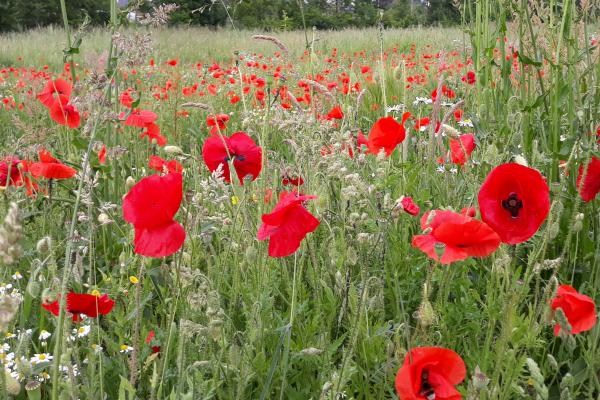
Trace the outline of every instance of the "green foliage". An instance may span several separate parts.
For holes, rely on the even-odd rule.
[[[315,26],[319,29],[340,29],[348,27],[362,27],[375,26],[379,18],[379,10],[384,11],[384,24],[389,27],[405,27],[419,25],[450,25],[460,23],[460,17],[451,0],[440,0],[430,1],[429,7],[416,0],[383,1],[379,0],[338,0],[331,2],[320,0],[303,1],[302,5],[307,28]],[[240,1],[226,0],[221,1],[203,0],[172,0],[180,7],[171,16],[170,23],[174,25],[227,26],[231,27],[232,21],[236,28],[258,29],[272,31],[304,28],[299,0],[244,0]],[[6,0],[0,3],[0,31],[24,30],[36,27],[61,24],[59,0]],[[103,25],[109,22],[108,0],[71,0],[66,3],[70,23],[75,26],[80,23],[87,13],[90,17],[93,25]],[[149,12],[154,4],[145,1],[140,5],[140,12]]]

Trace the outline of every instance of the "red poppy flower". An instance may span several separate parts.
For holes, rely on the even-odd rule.
[[[359,150],[362,150],[362,148],[364,145],[367,149],[368,147],[368,140],[360,130],[357,135],[357,146]]]
[[[167,145],[167,139],[161,135],[161,131],[159,126],[153,123],[150,123],[145,126],[145,130],[141,133],[139,137],[142,138],[147,137],[150,143],[155,143],[161,147]]]
[[[414,126],[415,130],[423,131],[426,129],[430,122],[430,120],[427,116],[416,121]]]
[[[406,196],[402,198],[401,203],[403,210],[407,213],[413,216],[419,215],[420,211],[420,207],[415,203],[414,202],[411,197]]]
[[[107,294],[97,296],[90,294],[81,294],[73,292],[67,293],[66,306],[66,311],[72,314],[72,319],[75,323],[81,319],[81,313],[91,318],[95,318],[99,315],[107,315],[112,309],[115,303],[115,301],[109,298]],[[42,303],[42,307],[56,316],[59,316],[59,300],[56,300],[51,303]]]
[[[63,164],[51,155],[51,153],[44,149],[39,152],[39,162],[32,163],[29,168],[30,173],[36,178],[41,177],[48,179],[67,179],[73,177],[77,172],[75,169]]]
[[[282,192],[278,203],[270,214],[263,214],[262,219],[262,224],[258,230],[257,237],[260,240],[264,240],[269,239],[268,255],[272,257],[284,257],[293,254],[299,247],[302,241],[308,233],[312,232],[319,226],[320,222],[304,207],[302,203],[308,200],[315,199],[316,196],[297,195],[297,193],[291,192]]]
[[[286,174],[282,179],[282,185],[288,186],[288,185],[297,187],[303,185],[304,183],[304,179],[300,176],[291,176]]]
[[[216,171],[221,164],[223,171],[223,177],[227,182],[231,182],[229,166],[228,160],[233,159],[233,165],[237,174],[240,184],[243,185],[245,176],[251,176],[252,181],[256,179],[260,173],[262,168],[262,150],[245,132],[236,132],[231,137],[223,136],[209,136],[204,143],[202,151],[203,158],[206,165],[211,172]]]
[[[72,89],[72,85],[68,82],[62,79],[57,79],[53,81],[49,80],[45,85],[43,90],[37,95],[37,99],[46,107],[50,109],[56,101],[59,96],[64,96],[68,99],[70,97]]]
[[[501,242],[500,237],[485,223],[467,216],[452,211],[442,210],[435,210],[433,217],[429,211],[421,217],[421,228],[429,233],[414,236],[412,240],[412,246],[418,248],[431,258],[445,264],[466,259],[470,256],[477,257],[484,257],[493,253],[499,246]],[[440,258],[438,251],[442,253]]]
[[[475,84],[476,80],[476,76],[474,72],[473,71],[469,71],[460,79],[464,82],[470,85],[471,85]]]
[[[336,105],[328,112],[327,117],[329,119],[336,119],[340,120],[343,119],[344,115],[343,110],[342,112],[341,106],[337,105]]]
[[[71,128],[76,128],[80,126],[81,120],[79,112],[75,106],[70,103],[69,97],[63,95],[59,95],[57,99],[50,107],[50,117],[56,122],[61,125],[67,126]]]
[[[133,187],[125,197],[123,201],[123,216],[126,221],[134,225],[135,231],[134,249],[135,253],[149,257],[163,257],[171,255],[180,249],[185,239],[186,234],[182,226],[173,219],[179,208],[182,198],[182,175],[178,173],[171,173],[164,176],[155,175],[144,178]]]
[[[461,121],[464,114],[464,111],[461,109],[456,109],[453,114],[456,122]]]
[[[579,173],[577,179],[577,185],[581,197],[585,202],[589,202],[594,199],[600,190],[600,161],[597,157],[593,156],[590,162],[587,164],[585,174],[585,179],[583,183],[581,182],[584,176],[584,168],[582,164],[579,168]]]
[[[450,146],[450,153],[452,162],[459,165],[464,165],[469,157],[476,146],[475,142],[475,138],[473,134],[464,134],[459,137],[459,139],[453,139],[451,138],[449,142]]]
[[[182,172],[183,168],[181,164],[176,160],[171,160],[167,161],[157,156],[151,155],[148,166],[150,168],[159,172],[175,173]]]
[[[133,96],[132,98],[130,90],[126,90],[120,94],[119,99],[120,104],[128,108],[131,108],[134,101]]]
[[[102,147],[98,153],[98,160],[100,164],[104,165],[106,162],[106,156],[107,152],[106,145],[103,144]]]
[[[146,344],[150,344],[152,340],[155,336],[155,332],[152,330],[150,330],[147,335],[145,341]]]
[[[217,114],[215,115],[211,115],[207,116],[206,122],[208,127],[211,127],[210,134],[213,135],[217,135],[221,131],[226,130],[226,124],[230,119],[229,115],[225,114]]]
[[[15,186],[19,186],[22,184],[22,180],[21,171],[19,168],[20,162],[22,161],[15,157],[9,156],[0,161],[0,187]]]
[[[123,124],[127,126],[131,126],[141,128],[146,128],[150,124],[154,123],[158,117],[154,112],[147,110],[140,110],[138,109],[131,112],[123,122]],[[119,119],[123,120],[127,114],[124,112],[119,113]]]
[[[552,299],[551,306],[552,310],[561,309],[566,317],[571,328],[570,334],[577,334],[592,329],[596,323],[597,318],[595,304],[592,298],[579,293],[572,287],[568,285],[562,285],[558,288],[556,297]],[[559,336],[562,327],[557,323],[554,327],[554,335]]]
[[[411,114],[407,112],[403,114],[402,122],[398,123],[393,117],[388,117],[380,118],[373,126],[370,131],[368,139],[368,147],[371,153],[377,155],[383,147],[385,154],[389,157],[399,143],[401,143],[405,138],[405,129],[403,125],[410,115]]]
[[[462,398],[454,386],[463,381],[466,375],[466,367],[464,362],[458,354],[449,349],[438,347],[415,347],[406,356],[403,364],[396,376],[395,387],[400,400],[427,400],[431,399],[442,400],[458,400]]]
[[[456,97],[456,93],[451,89],[444,85],[442,85],[442,95],[446,96],[447,98],[451,99]],[[437,96],[437,88],[431,92],[431,98],[435,103]]]
[[[508,163],[495,167],[486,178],[481,187],[478,196],[479,207],[482,219],[499,234],[503,242],[513,244],[524,242],[533,236],[546,218],[550,208],[549,189],[545,179],[537,170],[515,163]]]

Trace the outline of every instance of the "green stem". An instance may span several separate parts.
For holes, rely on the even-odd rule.
[[[61,11],[62,15],[63,22],[67,38],[67,45],[69,52],[72,46],[70,30],[65,0],[60,0]],[[69,53],[70,67],[70,71],[72,79],[73,84],[75,84],[76,80],[75,65],[73,59],[73,55]]]

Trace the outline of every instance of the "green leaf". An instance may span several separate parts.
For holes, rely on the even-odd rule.
[[[27,395],[29,400],[41,400],[41,387],[38,387],[38,388],[34,390],[30,390],[26,391]]]
[[[118,399],[121,400],[134,400],[136,397],[136,392],[128,380],[121,376],[120,378],[121,378],[119,389],[119,395]]]
[[[76,148],[83,150],[87,150],[89,143],[86,139],[79,136],[74,136],[71,142]]]

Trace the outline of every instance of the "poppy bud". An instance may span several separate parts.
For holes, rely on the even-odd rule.
[[[479,366],[477,365],[475,368],[472,378],[473,386],[478,390],[482,390],[486,388],[490,381],[490,379],[481,371]]]
[[[41,289],[39,282],[31,281],[31,279],[27,286],[27,292],[32,298],[36,298],[39,296]]]
[[[41,254],[42,255],[46,254],[50,252],[52,248],[52,241],[50,237],[46,236],[41,239],[37,242],[36,247],[37,252]]]
[[[136,182],[134,178],[130,176],[128,176],[125,183],[128,190],[135,186]]]
[[[183,154],[183,150],[180,147],[172,145],[168,145],[163,148],[164,151],[169,154]]]
[[[97,218],[98,222],[102,225],[105,225],[113,222],[106,213],[100,213]]]
[[[548,235],[550,239],[554,239],[558,236],[559,232],[559,224],[557,223],[552,223],[548,229]]]
[[[560,326],[560,332],[563,333],[567,334],[571,332],[572,328],[563,311],[562,308],[557,308],[555,311],[555,318],[557,322]]]
[[[572,400],[572,397],[570,393],[570,389],[567,387],[566,387],[561,391],[560,398],[560,399],[567,400]]]
[[[515,155],[514,158],[514,162],[523,166],[528,167],[528,163],[526,159],[521,155]]]
[[[323,353],[323,350],[312,347],[301,350],[300,353],[301,355],[312,356],[314,356],[319,355]]]
[[[582,213],[580,213],[576,215],[574,224],[573,225],[573,232],[579,232],[582,230],[583,226],[582,219],[583,221],[584,214]]]
[[[555,372],[558,372],[559,369],[558,364],[556,360],[551,354],[547,354],[547,359],[549,364]]]
[[[17,396],[20,392],[21,388],[21,385],[18,380],[17,380],[13,377],[11,375],[9,371],[5,370],[5,384],[6,390],[9,394],[13,396]]]
[[[572,386],[573,382],[573,375],[569,373],[566,373],[564,377],[562,379],[560,383],[560,388],[563,389],[567,389]],[[561,399],[563,398],[561,395]]]
[[[434,310],[432,305],[429,300],[425,298],[421,303],[416,313],[415,317],[419,322],[420,325],[425,328],[434,324],[437,320],[437,316]]]
[[[127,256],[125,252],[122,252],[119,256],[119,263],[121,267],[124,267],[126,265],[127,261]]]
[[[254,246],[251,246],[247,248],[245,252],[245,258],[248,263],[251,264],[255,263],[258,255],[257,250]]]

